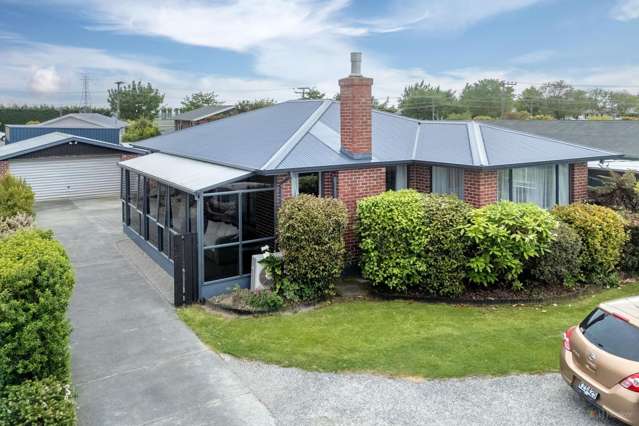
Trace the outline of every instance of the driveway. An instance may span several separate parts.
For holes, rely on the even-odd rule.
[[[271,414],[219,355],[208,350],[176,316],[174,308],[169,304],[171,278],[146,257],[122,232],[119,200],[102,199],[98,200],[64,201],[44,203],[37,206],[37,222],[41,227],[53,229],[57,238],[64,244],[75,268],[76,285],[69,313],[73,328],[71,339],[73,378],[78,394],[80,425],[121,425],[166,424],[205,425],[275,424]]]

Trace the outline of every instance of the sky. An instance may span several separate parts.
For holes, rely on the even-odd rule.
[[[517,82],[516,91],[548,81],[562,79],[582,89],[598,87],[639,93],[639,0],[394,0],[378,1],[336,0],[107,0],[0,0],[0,103],[81,104],[82,75],[88,75],[90,101],[93,106],[106,106],[106,93],[115,81],[147,80],[165,94],[165,104],[176,108],[185,96],[197,91],[215,91],[223,102],[232,103],[244,99],[270,98],[281,101],[297,97],[292,89],[303,86],[316,87],[331,97],[339,91],[337,80],[349,73],[349,51],[363,52],[363,74],[374,79],[373,96],[395,102],[406,85],[421,80],[460,92],[466,83],[483,78],[499,78]]]

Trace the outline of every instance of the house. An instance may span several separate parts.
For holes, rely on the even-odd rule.
[[[33,125],[20,125],[10,124],[6,125],[6,144],[14,143],[31,138],[54,132],[59,132],[115,144],[121,143],[127,123],[114,117],[110,117],[96,113],[72,113]]]
[[[116,196],[120,194],[121,170],[118,166],[119,161],[147,152],[128,145],[123,145],[56,132],[52,132],[14,143],[0,146],[0,176],[8,173],[26,180],[33,190],[37,201],[67,198],[89,198],[105,196]]]
[[[585,199],[587,189],[587,162],[621,157],[614,153],[476,122],[420,121],[372,109],[372,79],[361,75],[361,55],[351,54],[351,74],[339,81],[341,101],[323,100],[305,100],[289,101],[143,141],[138,145],[152,151],[148,155],[124,161],[123,230],[167,271],[172,272],[176,261],[192,260],[196,299],[212,297],[235,286],[248,287],[252,256],[260,252],[260,247],[274,243],[278,207],[284,199],[304,193],[341,199],[349,209],[350,223],[346,233],[346,243],[352,260],[357,256],[357,242],[353,223],[357,200],[392,189],[413,188],[422,192],[453,193],[477,208],[499,200],[528,201],[546,208]],[[175,239],[185,240],[185,234],[194,240],[195,248],[176,250]],[[179,282],[185,268],[173,277]]]
[[[623,159],[596,161],[588,162],[589,184],[595,186],[600,184],[598,177],[602,175],[607,175],[610,170],[621,172],[632,169],[639,177],[639,121],[627,120],[610,120],[606,121],[584,120],[561,120],[551,121],[529,120],[504,120],[498,122],[498,126],[540,135],[551,138],[571,142],[590,147],[618,152],[625,155]]]
[[[186,112],[177,115],[173,118],[175,130],[180,130],[195,126],[216,120],[225,116],[224,114],[231,111],[236,107],[227,105],[211,105],[209,106],[205,106]]]

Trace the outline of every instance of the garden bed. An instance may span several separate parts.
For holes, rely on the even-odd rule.
[[[542,285],[520,290],[516,290],[505,288],[480,288],[467,290],[462,296],[451,298],[452,297],[431,296],[418,293],[390,293],[377,289],[373,288],[372,291],[374,295],[381,298],[390,300],[394,299],[415,300],[426,302],[437,303],[483,305],[516,304],[533,304],[548,303],[564,301],[590,294],[594,294],[603,290],[601,287],[589,286],[580,286],[573,288],[569,288],[562,286],[554,286]]]

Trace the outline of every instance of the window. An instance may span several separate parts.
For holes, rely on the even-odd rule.
[[[464,195],[464,176],[463,169],[455,168],[433,166],[432,171],[432,192],[435,193],[457,195],[458,198],[463,199]]]
[[[595,309],[580,325],[580,329],[583,334],[592,344],[613,355],[639,363],[639,328],[600,309]]]
[[[516,202],[528,202],[533,203],[543,208],[549,209],[558,204],[569,204],[569,167],[566,163],[559,165],[549,165],[519,168],[500,170],[498,173],[498,195],[500,200],[510,200]]]
[[[408,187],[407,170],[407,165],[397,165],[399,166],[387,167],[386,170],[386,190],[399,190],[404,189]]]
[[[204,245],[209,246],[218,245],[231,243],[239,241],[239,211],[238,194],[226,194],[206,197],[204,201]]]
[[[275,233],[274,226],[274,191],[260,191],[258,192],[249,192],[241,194],[242,206],[242,240],[247,241],[254,240],[268,237],[272,237]]]
[[[295,195],[302,194],[308,194],[318,196],[320,196],[321,186],[320,177],[320,173],[318,172],[316,173],[299,173],[297,176],[297,191],[294,191]]]

